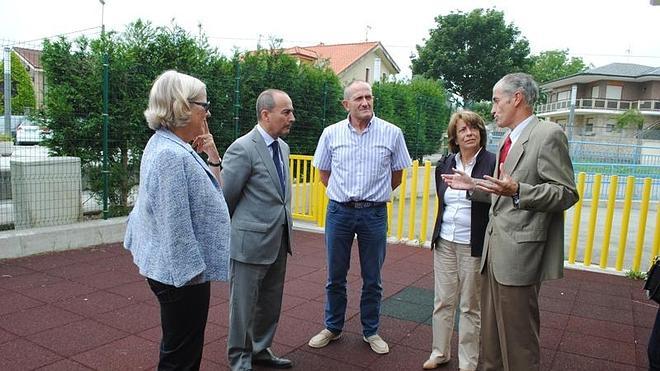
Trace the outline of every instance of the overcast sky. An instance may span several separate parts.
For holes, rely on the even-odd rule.
[[[456,10],[469,11],[476,8],[495,8],[504,12],[507,22],[514,23],[529,41],[532,53],[555,49],[569,49],[571,55],[582,57],[586,62],[599,66],[614,62],[628,62],[660,67],[660,6],[650,6],[650,0],[559,0],[548,1],[516,0],[485,1],[475,0],[410,0],[396,3],[400,6],[390,6],[391,2],[339,0],[325,2],[289,0],[272,1],[160,0],[105,0],[104,22],[108,30],[123,31],[127,24],[139,18],[150,21],[155,25],[168,25],[173,18],[181,26],[191,32],[197,32],[197,25],[201,24],[211,43],[228,55],[234,46],[244,50],[254,50],[259,40],[266,47],[270,37],[282,38],[284,47],[314,45],[321,42],[329,44],[380,40],[407,77],[410,73],[410,56],[429,34],[429,30],[436,27],[434,17]],[[102,7],[99,0],[0,0],[0,44],[38,40],[45,37],[82,30],[88,34],[100,31]],[[22,46],[33,47],[39,46],[33,42]]]

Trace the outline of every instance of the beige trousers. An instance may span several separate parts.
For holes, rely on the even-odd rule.
[[[499,284],[493,276],[492,265],[487,260],[482,280],[482,330],[481,334],[483,370],[528,371],[540,370],[540,353],[539,340],[540,320],[538,302],[540,283],[527,286],[507,286]]]
[[[458,332],[458,346],[459,368],[467,370],[472,370],[476,369],[479,357],[481,312],[480,311],[480,257],[472,257],[469,245],[450,242],[441,238],[434,251],[434,267],[435,289],[434,307],[432,319],[433,341],[431,358],[440,357],[451,358],[451,342],[457,303],[460,309]]]

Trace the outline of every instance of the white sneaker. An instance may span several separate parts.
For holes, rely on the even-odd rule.
[[[439,367],[444,364],[448,363],[451,360],[447,357],[445,356],[441,356],[433,357],[433,356],[423,363],[423,369],[428,370],[435,369]]]
[[[321,348],[327,346],[330,342],[339,339],[342,333],[336,334],[327,329],[323,329],[320,333],[311,338],[307,345],[313,348]]]
[[[389,348],[387,343],[377,334],[367,337],[363,337],[363,340],[368,343],[373,351],[378,354],[386,354],[389,352]]]

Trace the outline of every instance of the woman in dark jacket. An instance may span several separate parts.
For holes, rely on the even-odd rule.
[[[423,364],[423,369],[434,369],[450,360],[451,339],[454,326],[454,315],[457,303],[460,308],[458,357],[460,370],[476,370],[479,354],[480,316],[480,283],[479,270],[485,232],[490,205],[490,196],[480,191],[469,192],[450,189],[442,179],[442,174],[451,174],[455,168],[477,178],[494,174],[496,156],[485,149],[487,137],[484,121],[478,114],[468,111],[459,111],[452,115],[448,128],[449,147],[452,153],[444,158],[437,166],[435,175],[438,201],[438,213],[432,238],[432,245],[434,260],[435,294],[432,322],[433,340],[431,357]]]

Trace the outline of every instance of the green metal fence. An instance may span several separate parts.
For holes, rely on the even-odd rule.
[[[219,55],[204,42],[175,29],[159,30],[162,40],[140,39],[140,35],[90,34],[74,39],[58,38],[30,44],[0,41],[12,53],[28,53],[34,65],[19,67],[30,73],[35,100],[17,105],[12,92],[4,106],[13,108],[7,125],[14,144],[0,141],[0,221],[0,230],[77,222],[86,219],[127,215],[135,198],[141,152],[152,132],[147,126],[142,113],[146,107],[150,85],[155,77],[165,69],[174,68],[194,75],[205,81],[212,106],[209,125],[221,153],[237,137],[249,131],[256,124],[255,99],[262,90],[273,87],[287,91],[292,99],[297,119],[287,140],[293,154],[312,155],[323,127],[345,118],[346,113],[341,104],[342,88],[337,77],[329,71],[298,64],[289,57],[270,50],[226,57]],[[374,84],[375,114],[402,127],[411,158],[435,161],[448,150],[444,135],[451,110],[445,92],[437,82],[414,80],[410,82],[390,82]],[[660,142],[651,140],[640,143],[636,133],[623,133],[612,143],[597,143],[598,135],[582,136],[576,128],[570,145],[576,170],[609,174],[601,169],[608,166],[613,174],[626,175],[641,169],[650,171],[633,175],[654,177],[652,200],[659,199]],[[495,150],[503,132],[491,125],[488,149]]]

